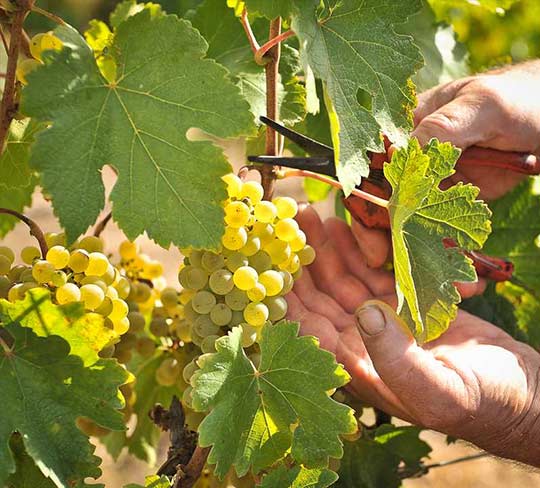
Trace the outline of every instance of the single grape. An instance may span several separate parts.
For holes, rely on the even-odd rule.
[[[249,347],[254,344],[257,338],[257,329],[248,324],[242,324],[242,335],[241,339],[242,345],[245,348]]]
[[[174,358],[166,358],[159,366],[156,371],[156,379],[159,384],[163,386],[170,386],[174,385],[180,376],[182,368],[179,362]]]
[[[22,282],[24,282],[35,281],[35,280],[32,273],[32,268],[27,268],[29,269],[25,269],[21,272],[19,277],[17,281]]]
[[[38,283],[34,282],[24,282],[19,290],[19,294],[21,298],[23,298],[27,291],[41,286]]]
[[[264,191],[262,187],[258,182],[252,181],[248,181],[243,183],[240,193],[239,197],[240,199],[249,198],[251,205],[255,205],[261,201],[264,195]]]
[[[137,340],[136,349],[139,354],[143,357],[150,357],[154,352],[156,348],[155,342],[151,339],[147,337],[142,337]]]
[[[192,327],[190,323],[186,320],[177,320],[175,326],[175,333],[178,338],[183,342],[188,343],[192,341]]]
[[[89,254],[89,260],[88,265],[84,272],[88,276],[101,276],[105,274],[109,266],[109,262],[107,258],[103,253],[97,252],[93,252]]]
[[[278,296],[269,297],[264,300],[264,304],[268,307],[268,319],[272,322],[276,322],[284,318],[286,315],[288,308],[287,302],[284,297]]]
[[[259,237],[262,247],[266,246],[270,242],[274,239],[275,235],[274,229],[273,225],[267,223],[257,222],[253,225],[251,234],[254,236]]]
[[[290,258],[291,252],[290,247],[287,243],[279,239],[275,239],[266,246],[264,250],[269,254],[274,265],[278,265]]]
[[[123,347],[124,347],[128,349],[132,349],[136,347],[137,339],[136,335],[131,333],[127,333],[122,336],[120,343],[122,348]]]
[[[249,265],[255,269],[259,273],[261,273],[272,268],[272,260],[269,254],[265,251],[260,251],[255,254],[249,258]]]
[[[120,321],[122,319],[127,316],[129,310],[127,305],[125,301],[120,299],[111,299],[112,305],[112,310],[108,315],[110,319],[114,322]]]
[[[243,254],[239,251],[231,251],[226,257],[226,262],[225,264],[228,270],[232,272],[236,271],[240,267],[248,265],[248,257]]]
[[[234,174],[230,173],[222,177],[222,180],[226,183],[227,187],[227,191],[229,198],[238,198],[240,194],[243,185],[242,181],[239,177]]]
[[[117,276],[118,271],[116,269],[113,265],[109,263],[106,271],[102,276],[101,274],[100,279],[104,281],[107,285],[112,285],[114,282]]]
[[[268,319],[269,312],[267,307],[265,304],[252,302],[247,305],[243,313],[245,321],[250,325],[258,327],[261,327]]]
[[[299,228],[298,223],[294,219],[290,218],[286,218],[278,221],[274,227],[277,238],[282,240],[286,242],[290,242],[294,240],[298,236]]]
[[[62,286],[67,283],[68,279],[66,273],[60,270],[56,270],[53,275],[51,279],[51,283],[54,287],[58,287]]]
[[[145,327],[145,320],[144,315],[139,312],[135,311],[130,311],[127,316],[130,325],[129,328],[130,332],[135,333],[142,332]]]
[[[182,374],[183,379],[188,383],[189,383],[192,376],[199,368],[196,363],[192,359],[188,364],[187,363],[183,369]]]
[[[11,287],[11,282],[8,277],[4,276],[0,276],[0,298],[2,298],[6,299],[8,295],[9,288]]]
[[[72,302],[81,301],[81,292],[78,286],[72,283],[67,283],[59,288],[58,287],[55,294],[56,300],[60,305]]]
[[[278,218],[283,219],[294,218],[298,211],[298,207],[297,202],[293,199],[289,197],[276,197],[272,202],[276,206]]]
[[[209,314],[212,309],[216,303],[216,299],[215,295],[210,292],[204,290],[198,292],[193,298],[191,303],[193,308],[197,313],[202,314]]]
[[[281,292],[281,295],[285,295],[291,291],[293,287],[294,283],[294,280],[292,274],[287,271],[283,270],[279,271],[279,272],[283,278],[283,282],[284,282],[283,288]]]
[[[226,304],[222,303],[216,303],[212,308],[210,312],[210,318],[215,325],[219,326],[223,326],[228,325],[232,318],[232,312],[230,308]]]
[[[152,294],[152,290],[149,285],[143,282],[139,282],[136,284],[135,293],[135,301],[138,303],[143,303],[147,301],[151,298]]]
[[[166,319],[162,317],[156,317],[151,320],[149,327],[150,332],[156,337],[160,337],[167,336],[169,332],[168,324]]]
[[[111,300],[118,299],[119,299],[119,296],[117,291],[115,287],[108,285],[105,291],[106,296],[110,298]]]
[[[103,241],[99,237],[95,236],[84,236],[78,244],[78,248],[83,249],[90,253],[94,252],[98,252],[102,253],[104,248]]]
[[[222,237],[222,243],[225,248],[229,250],[238,250],[242,248],[246,243],[248,238],[246,230],[244,227],[237,228],[227,227],[223,236]]]
[[[128,279],[122,276],[117,276],[117,280],[113,285],[116,290],[117,290],[119,298],[123,299],[125,300],[128,296],[130,292],[131,285]]]
[[[33,265],[32,270],[32,274],[37,283],[43,284],[49,282],[52,278],[54,274],[55,269],[53,265],[49,262],[45,260],[37,260]]]
[[[226,205],[224,209],[225,213],[225,223],[231,227],[235,228],[239,228],[245,226],[248,222],[250,218],[250,208],[244,203],[240,201],[235,201]]]
[[[23,265],[16,265],[11,268],[11,269],[7,275],[11,282],[15,282],[19,281],[20,276],[24,270],[30,269],[32,269],[28,267]]]
[[[225,257],[221,254],[217,254],[206,250],[202,256],[201,261],[202,266],[206,271],[210,273],[217,270],[222,268],[225,263]]]
[[[291,254],[290,258],[286,261],[280,264],[279,267],[281,270],[285,270],[293,274],[297,272],[300,268],[301,266],[300,259],[297,254]]]
[[[68,263],[70,258],[70,254],[68,250],[62,246],[54,246],[49,249],[47,253],[46,258],[56,269],[62,269],[66,267]]]
[[[195,267],[200,268],[202,267],[202,257],[205,251],[201,250],[192,250],[190,255],[189,258],[190,264]]]
[[[94,276],[85,276],[80,282],[81,285],[92,284],[94,284],[100,287],[104,293],[106,293],[108,288],[105,282],[100,279],[100,277]]]
[[[279,294],[283,290],[284,282],[283,277],[278,271],[272,270],[267,270],[259,275],[259,280],[264,286],[266,290],[266,295],[271,297]]]
[[[14,262],[15,256],[14,252],[8,247],[4,246],[0,246],[0,256],[2,256],[6,257],[10,264],[10,265]]]
[[[306,237],[305,233],[301,230],[298,230],[296,237],[291,241],[289,243],[292,252],[297,252],[304,248],[306,244]]]
[[[199,314],[193,309],[192,302],[190,301],[184,305],[184,314],[187,321],[193,322],[198,318]]]
[[[198,334],[194,327],[195,326],[192,326],[191,331],[191,342],[195,345],[199,347],[201,345],[203,338],[202,336]]]
[[[243,311],[235,310],[236,311],[232,311],[232,317],[228,325],[231,328],[240,324],[244,322]]]
[[[255,217],[259,222],[268,223],[272,223],[275,219],[277,215],[277,210],[275,206],[272,202],[266,201],[261,201],[255,205],[254,209],[254,213]]]
[[[225,295],[225,303],[234,311],[243,311],[250,301],[248,297],[246,292],[235,287],[232,291]]]
[[[181,270],[179,274],[179,280],[182,287],[187,288],[193,290],[199,290],[203,289],[206,285],[208,281],[208,276],[207,272],[200,268],[197,268],[193,266],[187,266]]]
[[[85,272],[88,267],[89,263],[89,254],[84,250],[78,249],[71,252],[70,258],[68,264],[71,269],[76,273],[81,273]]]
[[[248,298],[252,301],[255,302],[260,302],[266,297],[267,293],[266,289],[262,282],[260,282],[255,285],[255,287],[247,291]]]
[[[162,303],[165,307],[175,307],[178,303],[178,293],[173,287],[167,287],[162,290],[160,295],[160,299]]]
[[[234,273],[233,278],[235,286],[239,289],[245,291],[249,290],[255,287],[257,283],[258,279],[258,275],[257,271],[249,266],[244,266],[237,269]]]
[[[220,328],[212,322],[209,315],[200,315],[196,320],[193,326],[193,331],[197,334],[202,338],[203,338],[209,335],[218,335]]]
[[[300,262],[302,266],[307,266],[313,263],[316,257],[316,254],[314,248],[309,245],[306,245],[302,250],[298,252],[298,257]]]
[[[38,259],[41,257],[41,253],[40,249],[34,246],[25,246],[21,251],[21,258],[23,262],[29,265],[31,265],[32,264],[34,260]]]
[[[4,255],[0,255],[0,275],[4,276],[8,274],[11,268],[11,263],[9,259],[5,256]]]
[[[95,284],[86,284],[80,287],[81,299],[83,302],[86,309],[90,310],[94,310],[98,308],[104,300],[105,296],[104,292],[100,287]]]
[[[225,295],[231,291],[234,287],[233,274],[229,271],[225,269],[220,269],[211,273],[209,280],[209,286],[213,293],[220,295]]]
[[[135,258],[139,252],[139,245],[134,242],[128,241],[126,240],[121,243],[119,247],[119,251],[120,257],[124,260],[130,260]]]
[[[7,298],[9,302],[15,302],[22,299],[23,297],[20,293],[21,290],[23,286],[23,284],[15,284],[15,285],[11,287],[8,291],[8,296]]]
[[[215,341],[221,336],[215,335],[210,335],[206,337],[202,340],[201,347],[201,351],[204,353],[215,353],[216,351]]]
[[[63,232],[59,233],[54,233],[50,232],[45,234],[45,238],[48,248],[52,247],[56,245],[60,245],[66,247],[66,242],[65,235]]]
[[[261,248],[261,243],[260,238],[252,236],[249,236],[246,245],[241,248],[240,252],[246,256],[252,256],[258,252]]]

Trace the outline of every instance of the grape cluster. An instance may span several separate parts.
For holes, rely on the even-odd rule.
[[[63,43],[60,39],[50,32],[45,33],[39,33],[32,37],[29,46],[32,57],[22,59],[18,62],[16,74],[18,80],[25,85],[28,83],[27,79],[27,75],[38,67],[43,64],[42,57],[43,52],[48,50],[59,51],[63,48]]]

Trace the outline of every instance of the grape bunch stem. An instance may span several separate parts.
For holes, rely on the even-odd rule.
[[[38,224],[27,216],[14,210],[6,208],[0,208],[0,214],[5,214],[10,215],[25,223],[29,227],[30,233],[38,241],[43,260],[46,259],[48,248],[44,234]]]

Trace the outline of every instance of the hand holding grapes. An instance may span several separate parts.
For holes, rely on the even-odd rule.
[[[468,440],[492,453],[534,465],[540,465],[540,450],[535,440],[538,428],[535,423],[540,413],[540,406],[536,397],[537,373],[540,367],[540,355],[530,347],[516,341],[495,326],[462,311],[444,336],[420,348],[387,304],[395,306],[394,283],[392,273],[367,267],[366,255],[372,254],[371,260],[383,261],[389,248],[381,244],[386,236],[357,227],[358,240],[345,223],[334,218],[322,223],[314,211],[309,208],[302,211],[298,218],[301,226],[317,253],[317,259],[305,272],[288,297],[290,319],[302,321],[302,333],[318,336],[323,347],[335,353],[352,377],[350,388],[362,400],[400,418]],[[481,284],[459,288],[462,295],[472,294],[481,289]]]

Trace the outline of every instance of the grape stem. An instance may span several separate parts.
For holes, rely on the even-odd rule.
[[[192,488],[200,477],[203,470],[211,448],[204,448],[197,446],[194,451],[192,456],[188,464],[182,468],[181,476],[178,476],[172,488]]]
[[[254,34],[249,21],[247,9],[244,8],[241,15],[241,22],[247,37],[249,43],[253,53],[255,55],[260,48],[260,46]]]
[[[42,256],[44,260],[48,251],[48,248],[44,234],[38,224],[27,216],[14,210],[6,208],[0,208],[0,214],[5,214],[10,215],[25,223],[29,227],[30,233],[38,241]]]
[[[331,178],[306,170],[298,170],[288,170],[282,173],[282,178],[295,177],[302,177],[315,179],[330,185],[338,189],[342,190],[342,185],[337,181]],[[388,209],[389,207],[389,201],[371,194],[362,190],[356,188],[351,191],[350,195],[355,195],[376,205]]]
[[[31,11],[46,17],[56,23],[60,25],[66,25],[65,21],[63,19],[56,15],[35,5],[33,5]]]
[[[112,212],[109,212],[105,217],[96,224],[93,235],[96,237],[100,237],[100,236],[105,229],[112,217]]]

